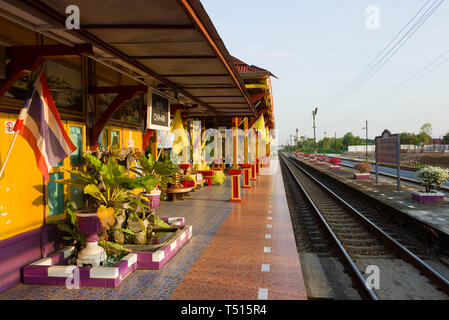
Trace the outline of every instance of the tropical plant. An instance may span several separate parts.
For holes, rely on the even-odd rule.
[[[438,167],[428,166],[421,169],[417,172],[417,177],[419,181],[423,184],[427,193],[431,192],[432,187],[441,187],[443,183],[447,181],[449,174],[449,170]]]
[[[169,159],[162,161],[155,161],[153,156],[149,153],[148,158],[141,154],[138,158],[138,166],[129,170],[140,176],[152,176],[161,189],[166,189],[168,185],[175,182],[174,178],[175,174],[180,172],[179,168]],[[148,192],[153,188],[146,188]]]
[[[90,196],[94,201],[88,201],[88,208],[97,209],[102,205],[108,208],[123,208],[125,203],[129,202],[131,190],[139,188],[151,189],[158,183],[151,175],[134,178],[129,178],[128,171],[124,166],[119,165],[112,157],[108,158],[106,165],[94,156],[87,153],[83,153],[90,167],[83,171],[77,170],[67,170],[75,178],[53,181],[61,184],[65,184],[82,189],[84,193]]]
[[[368,162],[360,162],[356,164],[355,167],[360,173],[369,173],[371,169],[371,164]]]
[[[57,228],[67,234],[61,238],[66,241],[68,245],[74,245],[77,251],[86,245],[86,236],[79,231],[77,218],[76,217],[74,208],[70,200],[66,200],[65,205],[65,219],[57,221],[50,221],[49,224],[56,224]]]

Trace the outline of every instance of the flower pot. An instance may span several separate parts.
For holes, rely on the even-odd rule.
[[[416,201],[420,203],[433,203],[444,202],[444,195],[443,193],[433,192],[427,193],[425,192],[413,191],[411,195],[412,199],[412,200]]]
[[[370,174],[368,173],[357,173],[359,174],[354,174],[354,179],[359,180],[365,180],[370,179]]]
[[[100,220],[96,213],[80,213],[76,213],[78,224],[79,231],[86,236],[86,247],[81,250],[78,255],[77,264],[79,266],[90,265],[94,267],[103,265],[106,260],[106,254],[104,249],[97,244],[99,239],[98,234],[102,232],[102,228]]]
[[[147,196],[150,201],[150,207],[153,209],[159,206],[160,205],[160,201],[161,191],[157,189],[153,189],[148,196]]]

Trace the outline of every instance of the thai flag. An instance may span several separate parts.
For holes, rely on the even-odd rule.
[[[48,183],[49,179],[49,171],[61,161],[77,149],[66,133],[63,127],[53,99],[47,85],[44,75],[42,73],[40,77],[35,83],[33,92],[26,102],[20,113],[14,129],[21,136],[26,139],[33,150],[36,158],[37,166]]]

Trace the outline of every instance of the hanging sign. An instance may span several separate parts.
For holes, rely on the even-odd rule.
[[[169,99],[155,93],[149,94],[147,112],[147,128],[155,130],[163,130],[168,131],[170,128],[170,106]]]

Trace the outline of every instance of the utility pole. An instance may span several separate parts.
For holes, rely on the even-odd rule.
[[[316,146],[316,130],[315,119],[317,112],[318,108],[314,108],[316,109],[312,112],[313,118],[313,122],[314,138],[314,153],[315,155],[317,151]]]
[[[337,139],[336,132],[334,133],[335,141],[335,156],[337,156]]]
[[[368,160],[368,122],[366,119],[366,126],[362,129],[365,129],[366,133],[366,163]]]

